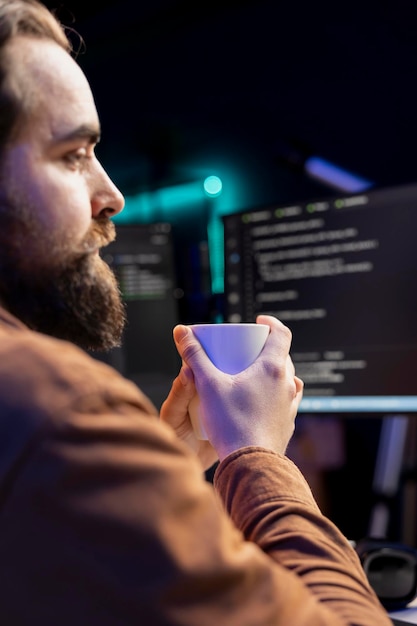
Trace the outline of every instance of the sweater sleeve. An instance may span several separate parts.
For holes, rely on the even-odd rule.
[[[319,601],[336,615],[341,616],[346,624],[365,625],[392,624],[369,584],[358,557],[348,541],[331,521],[322,515],[302,474],[290,459],[264,449],[246,448],[229,456],[219,467],[216,473],[214,483],[227,511],[236,525],[242,532],[246,540],[254,542],[273,560],[295,574]]]

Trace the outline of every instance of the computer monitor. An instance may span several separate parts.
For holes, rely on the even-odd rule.
[[[260,312],[273,315],[289,326],[293,333],[292,356],[298,375],[306,382],[300,413],[348,413],[405,414],[417,412],[417,183],[390,188],[376,188],[365,192],[279,206],[259,207],[223,217],[225,256],[225,320],[232,322],[252,322]]]
[[[103,257],[113,269],[117,277],[126,307],[127,322],[122,341],[122,346],[104,355],[95,355],[120,371],[123,375],[132,380],[151,398],[158,408],[167,395],[173,379],[180,369],[180,361],[172,337],[172,330],[179,321],[177,284],[171,224],[166,223],[118,225],[116,240],[103,249]]]

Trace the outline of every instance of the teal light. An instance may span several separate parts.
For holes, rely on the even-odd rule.
[[[207,233],[212,283],[212,293],[217,294],[224,292],[224,239],[222,219],[222,215],[234,212],[244,207],[248,197],[247,186],[247,180],[228,166],[222,165],[222,173],[225,183],[224,188],[222,179],[214,175],[207,176],[207,172],[217,168],[205,164],[193,168],[192,172],[188,172],[191,182],[148,191],[125,197],[125,208],[121,213],[116,215],[113,219],[116,224],[148,223],[161,221],[174,222],[179,221],[183,222],[187,220],[187,216],[194,216],[199,212],[207,213]]]
[[[168,221],[172,221],[173,218],[184,215],[193,210],[206,199],[201,186],[201,180],[192,182],[163,188],[126,197],[124,210],[113,218],[115,223],[126,224],[137,222]]]
[[[209,196],[214,197],[220,195],[222,191],[222,181],[218,176],[212,175],[207,177],[204,181],[204,185],[203,185],[205,193]]]

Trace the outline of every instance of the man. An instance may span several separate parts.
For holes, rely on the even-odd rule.
[[[330,626],[385,624],[391,623],[368,583],[353,549],[332,523],[322,516],[301,473],[285,456],[303,389],[289,357],[291,334],[278,320],[262,315],[258,321],[270,325],[270,334],[260,358],[243,373],[231,377],[213,368],[190,330],[179,325],[173,335],[184,364],[158,417],[154,406],[135,386],[73,344],[90,349],[106,349],[119,343],[124,317],[116,282],[97,251],[115,236],[110,217],[123,209],[123,199],[98,162],[93,151],[100,135],[99,120],[87,80],[72,57],[63,29],[37,0],[0,0],[0,463],[0,623],[6,625],[108,626],[143,625]],[[197,389],[205,406],[211,443],[197,440],[190,425],[188,406]],[[213,487],[204,480],[203,471],[220,458]],[[226,425],[220,434],[216,422]]]

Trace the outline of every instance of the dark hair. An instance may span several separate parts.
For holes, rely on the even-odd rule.
[[[22,112],[22,104],[16,95],[7,85],[7,76],[12,70],[4,52],[7,43],[13,38],[20,35],[24,35],[41,39],[48,39],[54,41],[68,52],[72,53],[72,45],[63,27],[55,16],[42,4],[36,0],[0,0],[0,156],[16,125]]]

